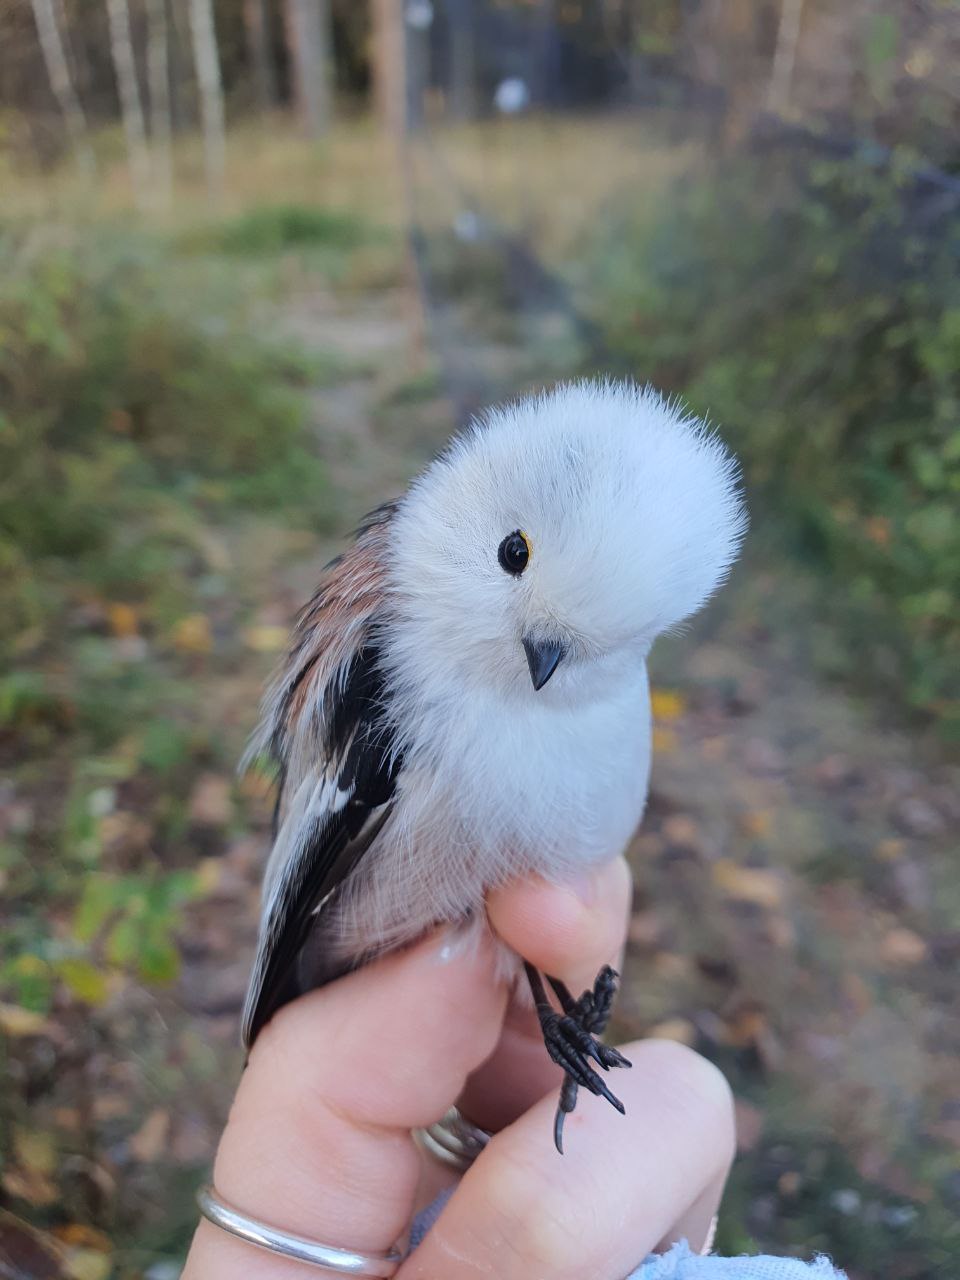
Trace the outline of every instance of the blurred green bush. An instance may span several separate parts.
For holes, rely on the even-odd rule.
[[[674,390],[719,424],[742,456],[749,488],[770,500],[808,556],[830,576],[822,606],[845,639],[848,673],[871,673],[894,702],[932,716],[949,736],[960,736],[960,519],[960,191],[929,180],[905,159],[876,152],[826,159],[813,146],[791,145],[725,160],[716,175],[678,186],[660,220],[628,211],[598,229],[589,275],[594,314],[618,369]]]
[[[0,840],[0,873],[9,906],[0,949],[0,998],[43,1014],[64,990],[82,1005],[102,1005],[122,972],[150,982],[170,981],[178,970],[176,935],[183,905],[198,893],[191,846],[182,847],[197,770],[212,767],[223,748],[212,725],[196,714],[205,661],[219,645],[228,666],[244,604],[235,597],[243,568],[229,542],[268,512],[277,523],[319,528],[329,524],[330,489],[308,426],[306,389],[335,368],[265,341],[249,312],[263,302],[217,257],[179,258],[162,238],[141,231],[0,228],[0,726],[0,754],[31,817],[22,830],[8,823]],[[212,634],[217,617],[226,634]]]
[[[306,446],[302,386],[307,372],[297,358],[257,340],[215,289],[205,293],[201,274],[192,288],[149,239],[84,237],[66,245],[46,237],[0,233],[0,589],[6,606],[0,613],[0,655],[38,647],[60,629],[64,592],[75,595],[82,584],[101,596],[177,615],[191,542],[190,513],[287,507],[315,523],[324,505],[324,479],[319,462]]]

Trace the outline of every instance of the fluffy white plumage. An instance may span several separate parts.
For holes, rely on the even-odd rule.
[[[724,579],[737,554],[746,523],[734,462],[714,433],[652,390],[621,383],[581,382],[492,410],[451,443],[397,504],[377,513],[339,563],[334,563],[299,624],[294,647],[267,700],[261,745],[270,744],[281,762],[282,786],[275,843],[268,868],[259,951],[243,1021],[247,1042],[285,999],[376,954],[413,939],[437,922],[481,915],[485,891],[510,876],[534,871],[556,880],[620,853],[643,814],[650,760],[651,729],[645,659],[656,636],[696,611]],[[555,674],[535,689],[524,643],[562,653]],[[522,573],[507,572],[497,558],[501,542],[521,530],[530,552]]]

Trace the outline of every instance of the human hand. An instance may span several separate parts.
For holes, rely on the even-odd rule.
[[[689,1050],[667,1041],[638,1041],[624,1048],[634,1067],[617,1075],[616,1092],[627,1108],[625,1118],[587,1095],[567,1121],[565,1157],[553,1147],[552,1120],[561,1073],[547,1059],[533,1010],[509,1003],[507,986],[497,978],[496,946],[490,938],[445,929],[406,951],[386,957],[283,1008],[258,1038],[238,1090],[216,1159],[214,1182],[220,1196],[254,1218],[341,1248],[380,1254],[403,1240],[413,1217],[453,1175],[421,1153],[410,1132],[438,1120],[456,1099],[467,1117],[497,1134],[456,1187],[434,1228],[397,1271],[397,1280],[457,1280],[494,1275],[500,1280],[622,1280],[655,1246],[685,1237],[696,1250],[704,1245],[733,1155],[732,1105],[728,1086],[715,1068]],[[577,991],[622,950],[629,899],[629,872],[621,860],[587,879],[578,892],[533,881],[517,882],[489,896],[488,915],[498,935],[540,969],[561,976]],[[232,1280],[238,1273],[259,1280],[305,1280],[307,1267],[248,1245],[203,1221],[195,1237],[182,1280]]]

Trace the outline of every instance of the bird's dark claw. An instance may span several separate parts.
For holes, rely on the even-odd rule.
[[[563,1153],[562,1136],[565,1117],[575,1109],[579,1086],[605,1099],[622,1115],[626,1109],[590,1064],[594,1062],[606,1071],[614,1067],[630,1067],[630,1062],[617,1050],[600,1042],[598,1038],[608,1022],[617,988],[617,973],[607,965],[601,970],[593,986],[575,1000],[562,982],[552,978],[547,978],[562,1007],[563,1013],[556,1012],[548,1002],[539,973],[528,965],[527,970],[547,1050],[550,1056],[565,1072],[554,1128],[554,1139],[558,1152]]]

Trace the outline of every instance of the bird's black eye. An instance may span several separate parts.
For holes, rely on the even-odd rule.
[[[531,553],[530,544],[525,534],[518,530],[506,536],[501,543],[498,550],[498,560],[501,567],[507,572],[515,576],[522,574],[528,563]]]

